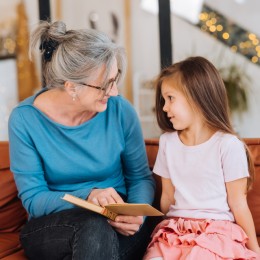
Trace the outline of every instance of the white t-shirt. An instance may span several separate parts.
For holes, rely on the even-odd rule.
[[[242,142],[234,135],[217,132],[207,141],[201,144],[193,146],[186,146],[180,140],[177,132],[161,134],[159,149],[153,172],[165,178],[170,178],[175,188],[175,205],[171,205],[167,214],[169,216],[204,219],[208,219],[227,220],[234,221],[234,217],[227,203],[227,195],[225,183],[231,181],[249,176],[247,160],[244,146]]]

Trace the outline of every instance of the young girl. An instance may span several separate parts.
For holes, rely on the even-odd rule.
[[[161,209],[167,216],[155,229],[144,259],[197,259],[258,259],[260,251],[255,232],[253,220],[247,204],[246,193],[253,177],[253,167],[245,145],[236,136],[230,122],[228,111],[228,102],[224,84],[216,68],[207,60],[201,57],[192,57],[168,67],[162,71],[157,81],[156,104],[157,121],[161,129],[165,132],[160,138],[160,145],[154,169],[154,173],[161,176],[162,184]]]

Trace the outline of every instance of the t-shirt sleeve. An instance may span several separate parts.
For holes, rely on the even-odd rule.
[[[166,145],[166,135],[164,134],[162,135],[161,136],[159,142],[159,147],[158,152],[153,170],[154,173],[162,177],[166,178],[170,178],[170,174],[168,169],[166,155],[165,151]]]
[[[248,177],[249,177],[248,166],[246,152],[244,144],[236,137],[234,136],[222,145],[222,167],[223,169],[225,182],[228,182],[236,180],[241,178]]]

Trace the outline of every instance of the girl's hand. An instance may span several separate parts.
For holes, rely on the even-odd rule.
[[[143,217],[141,216],[130,216],[120,215],[116,217],[115,221],[109,220],[107,221],[111,224],[110,225],[114,227],[117,232],[123,235],[128,236],[133,235],[138,231],[139,231],[140,226],[143,224]]]
[[[87,201],[103,207],[104,206],[110,204],[120,203],[124,203],[123,199],[120,196],[115,190],[114,188],[110,187],[111,188],[101,189],[93,189],[89,195],[87,199]]]

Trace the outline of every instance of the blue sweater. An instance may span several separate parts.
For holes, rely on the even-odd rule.
[[[60,198],[67,193],[86,199],[93,188],[103,188],[112,187],[118,192],[125,195],[128,203],[152,203],[154,196],[154,190],[155,186],[148,165],[142,133],[139,121],[135,111],[129,102],[121,96],[109,98],[107,109],[90,120],[78,126],[64,126],[52,120],[33,105],[36,95],[26,99],[13,110],[9,119],[9,136],[10,148],[11,170],[14,174],[19,196],[30,217],[38,217],[74,207],[69,203],[64,201]]]

